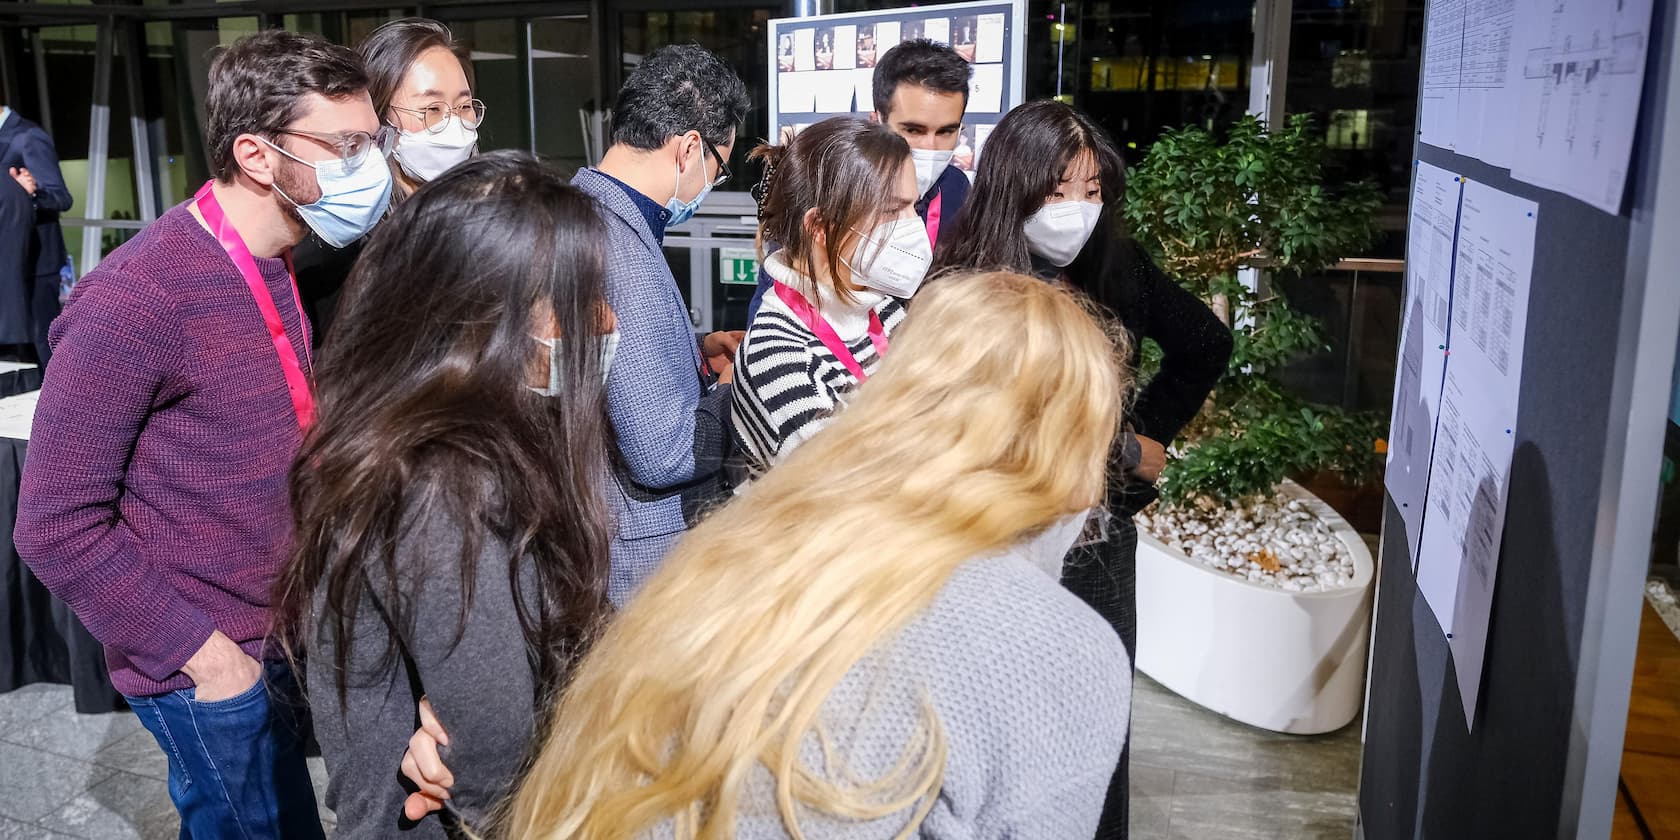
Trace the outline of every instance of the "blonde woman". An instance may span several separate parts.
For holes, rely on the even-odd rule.
[[[507,813],[507,833],[522,838],[740,837],[867,838],[1072,838],[1092,836],[1128,724],[1130,669],[1123,647],[1108,624],[1032,562],[1065,553],[1103,490],[1105,462],[1121,408],[1123,352],[1070,292],[1020,274],[992,273],[932,285],[895,339],[895,351],[832,423],[687,536],[586,657],[551,722],[549,737]]]

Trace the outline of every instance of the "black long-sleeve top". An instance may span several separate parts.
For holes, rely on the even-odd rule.
[[[1062,272],[1071,283],[1081,288],[1123,326],[1131,343],[1131,366],[1138,365],[1143,337],[1154,340],[1164,353],[1160,370],[1139,393],[1127,416],[1135,433],[1169,445],[1197,413],[1228,365],[1233,345],[1230,331],[1206,304],[1163,272],[1140,244],[1120,233],[1105,217],[1075,261]]]

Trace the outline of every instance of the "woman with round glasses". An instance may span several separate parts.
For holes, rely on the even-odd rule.
[[[376,29],[357,48],[367,68],[373,105],[385,126],[378,140],[391,163],[393,187],[390,204],[397,206],[423,184],[476,153],[478,132],[485,110],[484,102],[473,98],[471,66],[467,51],[444,24],[421,17],[390,21]],[[336,248],[311,238],[297,249],[294,256],[300,290],[313,325],[317,345],[328,334],[339,291],[362,248],[360,241]]]
[[[430,19],[409,18],[388,22],[377,29],[358,47],[370,75],[370,94],[377,114],[399,133],[394,154],[398,192],[405,196],[422,184],[472,156],[476,150],[479,126],[485,113],[485,103],[473,98],[471,68],[468,54],[445,25]]]

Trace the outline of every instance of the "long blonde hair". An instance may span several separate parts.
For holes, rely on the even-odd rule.
[[[547,741],[505,816],[512,836],[599,840],[637,836],[667,820],[681,837],[732,837],[743,788],[759,762],[775,777],[777,808],[790,835],[800,837],[795,808],[864,820],[917,808],[909,832],[925,815],[942,783],[946,740],[930,706],[924,727],[888,778],[847,785],[848,773],[818,775],[799,760],[801,741],[819,731],[818,712],[831,690],[856,663],[927,607],[957,568],[971,559],[1001,551],[1098,502],[1127,382],[1115,331],[1104,329],[1074,292],[1041,280],[1005,272],[949,277],[925,289],[879,370],[829,426],[689,534],[579,666],[551,724]]]

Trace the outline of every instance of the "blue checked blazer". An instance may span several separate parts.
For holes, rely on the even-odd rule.
[[[713,384],[702,371],[698,344],[687,310],[661,247],[637,206],[616,182],[591,169],[582,169],[571,183],[596,199],[606,230],[606,295],[618,319],[620,342],[607,381],[608,409],[619,452],[607,494],[616,519],[611,551],[610,599],[621,606],[649,576],[705,505],[720,498],[724,490],[722,468],[729,444],[730,386]]]

